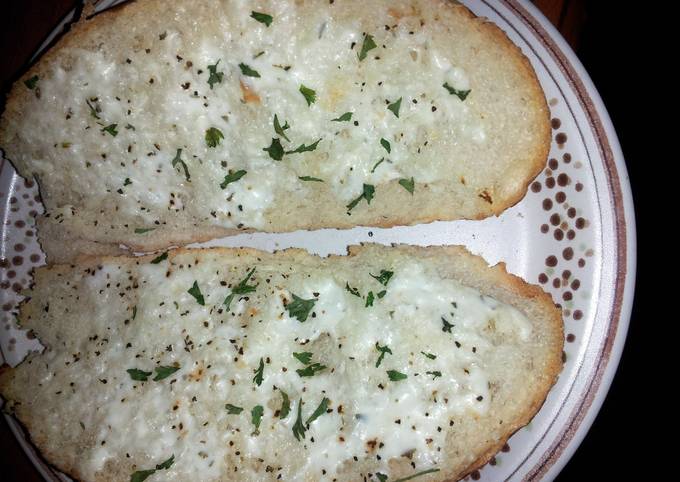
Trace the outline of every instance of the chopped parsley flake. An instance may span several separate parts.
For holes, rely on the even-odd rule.
[[[329,399],[324,397],[319,405],[308,419],[307,418],[306,424],[309,429],[309,425],[322,415],[326,413],[327,409],[328,409]]]
[[[471,91],[471,89],[465,90],[460,90],[456,89],[448,84],[449,83],[444,83],[443,86],[451,95],[455,95],[462,101],[464,101],[467,97]]]
[[[149,469],[145,470],[137,471],[132,474],[130,478],[130,482],[142,482],[155,473],[156,471],[169,469],[174,463],[174,453],[171,457],[160,464],[156,465],[154,469]]]
[[[88,106],[89,107],[91,116],[97,119],[100,119],[97,108],[91,104],[89,100],[86,100],[86,103]]]
[[[301,84],[300,88],[299,90],[304,97],[306,101],[308,106],[309,106],[316,101],[316,92],[313,90]]]
[[[265,13],[258,12],[254,11],[251,11],[251,18],[252,18],[259,22],[264,24],[268,27],[270,26],[273,20],[272,16]]]
[[[378,368],[382,362],[386,354],[393,354],[391,350],[387,345],[381,347],[377,341],[375,345],[376,350],[380,352],[379,358],[376,362],[375,367]]]
[[[294,150],[284,152],[286,154],[301,153],[315,150],[321,139],[318,139],[317,141],[312,144],[308,146],[303,143]]]
[[[268,148],[263,148],[264,151],[268,152],[269,156],[273,159],[277,161],[281,161],[284,154],[284,150],[278,138],[272,138],[271,144]]]
[[[339,117],[337,118],[331,119],[331,121],[338,122],[346,122],[351,120],[353,115],[353,113],[351,112],[346,112]]]
[[[374,173],[376,169],[380,164],[384,162],[385,159],[383,158],[381,158],[373,167],[371,170],[371,173]]]
[[[376,48],[377,46],[372,36],[367,34],[364,37],[363,43],[360,51],[358,54],[358,58],[360,62],[365,59],[369,51]]]
[[[237,171],[226,175],[223,181],[220,185],[221,189],[225,189],[230,183],[235,182],[239,180],[244,176],[246,175],[247,171],[243,170],[239,170]]]
[[[127,372],[130,376],[132,380],[139,381],[147,381],[149,376],[152,375],[152,372],[146,372],[142,370],[134,368],[126,370]]]
[[[387,107],[398,119],[399,117],[399,113],[402,100],[401,96],[396,102],[390,103]]]
[[[259,365],[257,369],[255,371],[255,376],[253,377],[253,381],[256,385],[260,386],[261,385],[263,380],[264,364],[263,358],[260,358]]]
[[[310,352],[295,352],[294,351],[293,356],[302,363],[306,365],[308,365],[311,363],[311,359],[313,354]]]
[[[251,411],[251,421],[255,427],[255,430],[258,431],[261,423],[262,417],[264,413],[264,408],[260,405],[256,405]]]
[[[415,186],[414,183],[414,178],[412,177],[409,179],[403,178],[398,181],[399,185],[400,185],[409,192],[413,195]]]
[[[181,158],[182,149],[177,149],[176,154],[172,161],[172,167],[176,169],[179,165],[184,171],[185,177],[187,181],[190,181],[190,174],[188,168],[186,164]]]
[[[302,403],[301,397],[298,403],[297,418],[292,430],[295,437],[299,442],[301,436],[305,440],[305,435],[306,429],[302,421],[301,409]]]
[[[228,403],[225,405],[225,409],[226,409],[228,414],[240,414],[243,410],[243,408]]]
[[[433,360],[437,358],[437,356],[433,354],[429,353],[428,353],[421,351],[420,353],[429,359]]]
[[[379,481],[380,482],[385,482],[388,480],[388,476],[379,472],[378,472],[375,474]]]
[[[391,381],[399,381],[403,380],[407,378],[407,375],[403,373],[399,372],[395,370],[387,370],[387,372],[388,376]]]
[[[394,274],[394,272],[386,270],[381,270],[379,275],[374,275],[369,273],[371,277],[372,277],[378,281],[378,282],[384,286],[387,286],[388,283]]]
[[[381,138],[380,141],[381,144],[384,149],[389,153],[391,153],[391,147],[390,142],[383,138]]]
[[[159,381],[164,379],[168,377],[180,369],[180,367],[172,366],[160,366],[155,368],[156,375],[153,379],[153,381]]]
[[[149,262],[152,264],[158,264],[168,258],[168,252],[164,252],[164,253],[158,256]]]
[[[290,142],[290,140],[286,135],[284,131],[290,128],[290,127],[287,121],[286,121],[282,127],[280,124],[277,115],[275,114],[273,123],[275,132],[287,141]]]
[[[207,66],[209,73],[209,78],[207,82],[212,90],[215,83],[222,83],[224,74],[222,71],[218,72],[217,67],[221,59],[217,59],[219,60],[213,65],[209,65]]]
[[[301,377],[309,377],[313,376],[327,368],[326,366],[319,363],[313,363],[302,369],[297,369],[296,372]]]
[[[351,287],[347,281],[346,284],[346,290],[353,295],[361,298],[361,295],[358,289],[356,288]]]
[[[135,228],[134,233],[137,234],[144,234],[148,232],[150,232],[156,229],[157,228]]]
[[[256,290],[257,286],[259,286],[259,283],[255,285],[249,285],[247,284],[257,268],[253,268],[246,276],[243,280],[242,280],[232,289],[230,294],[225,298],[224,305],[226,305],[226,309],[229,310],[231,303],[236,295],[242,295],[257,291]]]
[[[292,294],[293,300],[287,304],[286,308],[289,313],[290,317],[297,318],[300,322],[304,322],[308,319],[309,314],[317,300],[312,298],[307,300],[301,298],[294,294]]]
[[[241,63],[239,65],[242,75],[250,77],[260,78],[261,77],[259,73],[255,70],[250,67],[247,64]]]
[[[290,401],[288,396],[287,393],[282,390],[280,390],[282,397],[282,403],[281,408],[279,412],[279,418],[281,419],[285,419],[288,415],[290,412]]]
[[[137,312],[137,306],[135,306],[137,305],[133,306],[133,312],[132,319],[134,320],[136,318]]]
[[[128,178],[127,177],[124,181],[124,182],[123,186],[127,186],[132,184],[131,180]]]
[[[366,307],[373,306],[373,304],[375,297],[374,293],[371,291],[370,290],[366,298],[365,308]]]
[[[117,124],[114,123],[102,128],[100,132],[105,132],[109,134],[114,137],[118,135],[118,131],[116,130]]]
[[[214,127],[210,127],[210,128],[206,130],[205,139],[207,146],[213,148],[220,144],[222,138],[224,140],[224,135],[219,129]]]
[[[299,176],[298,179],[302,180],[300,181],[311,182],[326,182],[322,179],[310,176]]]
[[[405,482],[424,475],[432,473],[438,472],[441,470],[439,469],[428,469],[403,478],[397,479],[393,482]]]
[[[356,198],[346,206],[348,213],[357,206],[360,201],[364,199],[366,200],[367,204],[371,204],[370,203],[374,196],[375,190],[375,186],[368,184],[363,184],[363,193]]]
[[[35,88],[39,80],[39,76],[35,75],[24,81],[25,86],[29,89],[32,90]]]
[[[386,294],[386,290],[381,290],[383,291],[380,291],[377,295],[379,299],[382,299]]]
[[[452,329],[455,325],[451,323],[450,323],[443,317],[441,317],[441,320],[443,324],[442,329],[443,333],[444,332],[452,333]]]
[[[427,371],[426,374],[431,375],[433,376],[433,380],[437,378],[442,376],[442,373],[439,371]]]
[[[205,305],[205,301],[198,284],[195,280],[192,286],[187,292],[196,299],[196,301],[199,305],[203,306]]]

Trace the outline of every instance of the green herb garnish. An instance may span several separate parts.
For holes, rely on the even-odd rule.
[[[313,90],[301,84],[300,88],[299,89],[300,92],[304,97],[306,101],[308,106],[309,106],[316,101],[316,92]]]
[[[429,359],[433,360],[437,358],[437,356],[433,354],[429,353],[428,353],[421,351],[420,353]]]
[[[209,73],[209,78],[207,82],[212,90],[215,83],[222,83],[224,74],[223,71],[217,72],[217,67],[221,59],[217,60],[216,64],[207,66]]]
[[[345,122],[350,121],[353,115],[353,113],[351,112],[346,112],[339,117],[337,118],[331,119],[331,121],[338,122]]]
[[[174,453],[170,458],[160,464],[156,465],[155,469],[149,469],[145,470],[137,471],[132,474],[130,478],[130,482],[142,482],[159,470],[167,470],[173,465],[174,461]]]
[[[199,305],[203,306],[205,305],[205,301],[198,284],[195,280],[192,286],[187,292],[196,299],[196,301]]]
[[[39,80],[39,76],[35,75],[24,81],[25,86],[29,89],[32,90],[35,88]]]
[[[236,294],[237,295],[242,295],[257,291],[256,290],[257,286],[259,286],[259,283],[255,285],[249,285],[247,284],[257,268],[253,268],[246,276],[243,280],[242,280],[232,289],[230,294],[225,299],[224,303],[226,306],[226,310],[229,310],[230,305]]]
[[[155,368],[156,375],[153,379],[153,381],[159,381],[164,379],[168,377],[180,369],[180,367],[170,366],[160,366]]]
[[[387,370],[387,372],[388,376],[391,381],[399,381],[403,380],[407,378],[407,375],[403,373],[399,372],[395,370]]]
[[[255,427],[255,430],[258,431],[261,423],[262,417],[264,413],[264,408],[260,405],[256,405],[251,411],[251,421]]]
[[[164,253],[158,256],[149,262],[152,264],[158,264],[168,258],[168,252],[164,252]]]
[[[89,107],[91,116],[97,119],[100,119],[97,109],[91,104],[89,100],[86,99],[86,103],[88,106]]]
[[[399,112],[402,100],[401,96],[396,102],[390,103],[387,107],[398,119],[399,117]]]
[[[380,352],[379,358],[376,362],[375,367],[379,367],[387,353],[392,354],[393,354],[391,350],[387,345],[381,347],[377,341],[375,345],[376,350]]]
[[[207,146],[213,148],[220,144],[222,138],[224,140],[224,135],[219,129],[214,127],[210,127],[210,128],[206,130],[205,139]]]
[[[302,403],[301,397],[298,404],[297,418],[292,430],[295,437],[299,442],[301,436],[303,440],[305,436],[306,429],[302,421],[301,409]]]
[[[253,381],[257,386],[261,385],[263,380],[264,364],[263,358],[260,358],[259,365],[257,369],[255,371],[255,376],[253,377]]]
[[[240,414],[243,410],[243,408],[228,403],[225,405],[225,409],[226,409],[228,414]]]
[[[324,397],[319,405],[312,414],[307,420],[306,423],[307,427],[320,416],[326,413],[327,408],[328,410],[329,399]]]
[[[377,295],[378,298],[381,299],[386,295],[386,290],[381,290],[383,291],[380,291]]]
[[[439,371],[427,371],[426,374],[431,375],[433,376],[433,380],[437,378],[442,376],[442,373]]]
[[[270,26],[273,20],[272,16],[265,13],[258,12],[254,11],[251,11],[251,18],[252,18],[261,23],[263,23],[268,27]]]
[[[302,363],[306,365],[308,365],[311,363],[311,359],[313,354],[310,352],[295,352],[294,351],[293,356]]]
[[[313,363],[302,369],[297,369],[296,372],[301,377],[310,377],[315,375],[319,372],[327,368],[326,366],[319,363]]]
[[[172,166],[173,168],[177,168],[177,166],[181,166],[184,171],[185,176],[187,181],[190,181],[190,174],[188,168],[186,164],[181,158],[182,149],[177,149],[176,154],[172,161]]]
[[[263,148],[264,151],[268,152],[269,156],[273,159],[277,161],[281,161],[284,154],[284,150],[278,138],[272,138],[271,144],[268,148]]]
[[[394,274],[394,272],[386,270],[381,270],[379,275],[374,275],[369,273],[369,275],[379,282],[381,284],[386,287],[388,283]]]
[[[306,182],[325,182],[325,181],[319,178],[314,177],[310,176],[299,176],[298,179],[299,179]]]
[[[315,150],[318,144],[321,140],[322,139],[318,139],[317,141],[312,144],[308,146],[303,143],[294,150],[286,151],[285,154],[301,153]]]
[[[385,150],[389,153],[391,153],[391,146],[390,142],[383,138],[381,138],[380,141],[380,143]]]
[[[109,134],[114,137],[118,135],[118,131],[116,130],[117,124],[114,123],[102,128],[100,132],[106,132]]]
[[[137,234],[144,234],[148,232],[150,232],[156,229],[157,228],[135,228],[134,233]]]
[[[223,181],[220,185],[221,189],[225,189],[230,183],[235,182],[239,180],[244,176],[246,175],[247,171],[243,170],[239,170],[237,171],[226,175]]]
[[[363,43],[360,51],[358,54],[358,58],[360,62],[365,59],[369,51],[376,48],[377,46],[372,36],[367,34],[364,37]]]
[[[379,481],[380,482],[385,482],[388,480],[388,476],[384,474],[378,472],[375,474]]]
[[[287,393],[282,390],[280,390],[282,397],[282,403],[281,408],[279,411],[279,418],[281,419],[285,419],[288,415],[290,412],[290,401],[288,396]]]
[[[297,318],[300,322],[304,322],[308,319],[309,314],[317,300],[313,298],[306,300],[299,297],[292,293],[293,300],[287,304],[286,308],[289,313],[290,317]]]
[[[398,479],[397,479],[393,482],[405,482],[413,479],[417,477],[431,473],[439,472],[441,470],[439,469],[427,469],[429,470],[422,471],[414,474],[410,476]]]
[[[464,101],[471,91],[471,89],[465,90],[460,90],[456,89],[448,84],[449,83],[444,83],[443,86],[451,95],[455,95],[462,101]]]
[[[412,177],[409,179],[403,178],[398,181],[399,185],[400,185],[409,192],[413,195],[414,191],[414,178]]]
[[[366,307],[373,306],[373,304],[375,297],[374,293],[371,291],[370,290],[366,298],[365,308]]]
[[[353,295],[361,298],[361,295],[358,289],[356,288],[351,287],[347,281],[346,284],[346,290]]]
[[[282,127],[280,124],[277,115],[275,114],[273,123],[275,132],[286,140],[286,141],[290,142],[290,140],[286,135],[284,131],[290,128],[290,127],[287,121],[286,121]]]
[[[132,380],[139,381],[147,381],[149,376],[152,375],[152,372],[146,372],[142,370],[134,368],[126,370],[127,372],[130,376]]]
[[[369,205],[374,196],[375,190],[375,186],[368,184],[363,184],[363,193],[356,198],[346,206],[348,213],[355,207],[356,207],[361,200],[365,199]]]
[[[452,333],[452,329],[455,325],[451,323],[450,323],[443,317],[441,317],[441,320],[443,324],[442,329],[443,333],[444,332]]]
[[[371,173],[374,173],[376,169],[385,159],[383,158],[381,158],[373,167],[371,170]]]
[[[243,63],[238,64],[242,74],[242,75],[250,77],[260,78],[261,77],[259,73],[258,72],[247,65]]]

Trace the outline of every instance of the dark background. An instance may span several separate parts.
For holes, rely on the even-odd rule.
[[[646,134],[655,119],[640,114],[638,106],[654,85],[645,76],[656,68],[644,53],[645,47],[641,42],[641,9],[624,8],[625,2],[609,2],[597,0],[535,0],[534,2],[559,29],[577,53],[598,89],[611,116],[622,146],[632,184],[637,216],[639,254],[644,251],[650,218],[643,215],[648,197],[642,195],[642,163],[647,165],[655,160],[647,149]],[[576,480],[615,480],[651,476],[649,465],[644,462],[643,452],[654,450],[657,438],[641,431],[646,424],[648,398],[655,395],[646,384],[642,367],[647,363],[651,338],[644,328],[641,312],[646,287],[639,279],[646,279],[648,267],[638,261],[638,280],[635,303],[624,353],[615,379],[599,415],[579,449],[556,480],[560,482]],[[0,79],[3,96],[13,81],[27,66],[28,59],[51,30],[78,1],[74,0],[25,0],[3,2],[0,8]],[[42,480],[16,442],[4,419],[0,417],[0,476],[3,480],[32,482]]]

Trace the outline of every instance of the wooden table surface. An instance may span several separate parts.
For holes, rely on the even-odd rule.
[[[27,66],[28,60],[48,34],[67,12],[79,4],[79,0],[25,0],[21,1],[4,1],[0,7],[0,81],[4,93],[11,83]],[[588,27],[588,13],[591,6],[597,14],[597,2],[585,0],[534,0],[534,2],[560,31],[577,52],[581,55],[579,48],[583,38],[583,30]],[[559,477],[559,481],[573,480],[583,474],[586,466],[588,475],[608,473],[604,471],[596,471],[602,459],[597,457],[597,451],[611,442],[606,433],[617,421],[606,417],[608,413],[613,413],[612,402],[608,401],[599,418],[581,448]],[[16,481],[35,482],[42,480],[40,476],[15,440],[4,419],[0,416],[0,479],[6,481]],[[591,33],[588,38],[591,42],[605,41],[596,34]],[[616,382],[613,391],[617,389]]]

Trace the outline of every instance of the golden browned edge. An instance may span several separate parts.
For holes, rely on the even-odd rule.
[[[474,264],[475,275],[487,284],[507,289],[509,293],[521,298],[530,300],[538,306],[549,326],[548,332],[552,335],[553,346],[551,351],[552,357],[547,364],[549,368],[545,384],[536,391],[534,398],[525,411],[512,423],[508,424],[505,434],[493,444],[467,467],[458,473],[452,481],[461,479],[470,473],[486,464],[503,446],[512,435],[531,420],[543,404],[549,391],[554,384],[562,368],[563,330],[563,322],[560,311],[553,302],[551,297],[537,285],[530,284],[519,277],[507,272],[505,262],[490,267],[483,258],[470,252],[464,246],[437,246],[421,247],[405,245],[394,245],[384,249],[392,249],[409,254],[426,254],[425,258],[442,254],[447,255],[449,259],[464,258]],[[284,256],[294,258],[299,255],[309,258],[318,257],[310,254],[304,249],[291,248],[271,253],[252,248],[236,248],[215,247],[211,248],[180,248],[168,252],[169,262],[179,255],[205,253],[217,253],[225,257],[239,257],[243,255],[258,257]],[[61,462],[58,453],[46,450],[43,439],[31,435],[29,422],[21,419],[15,414],[31,441],[40,451],[47,462],[66,474],[75,476],[78,481],[83,479],[77,468]],[[155,254],[136,257],[121,256],[83,257],[79,260],[78,268],[105,263],[130,264],[138,265],[147,263],[154,259]],[[76,264],[63,264],[39,267],[36,271],[36,277],[45,272],[55,271],[64,272],[74,268]],[[4,393],[13,375],[13,369],[2,367],[0,371],[0,396]],[[364,250],[379,246],[375,244],[350,245],[347,249],[347,257],[354,257],[361,254]],[[346,257],[343,255],[330,255],[328,259]],[[29,299],[21,303],[21,314]],[[483,292],[484,288],[476,288]]]
[[[537,110],[544,113],[545,121],[536,126],[542,129],[543,142],[532,151],[527,153],[527,157],[532,160],[532,167],[521,184],[522,188],[510,193],[506,197],[494,201],[493,206],[478,205],[478,215],[469,218],[447,214],[445,211],[413,218],[392,217],[384,220],[378,216],[375,222],[365,223],[353,223],[349,220],[334,226],[328,226],[321,223],[308,225],[303,229],[312,230],[331,227],[346,228],[357,226],[368,226],[384,228],[458,219],[483,219],[492,215],[499,215],[504,211],[518,203],[525,195],[531,182],[541,171],[546,163],[551,141],[551,130],[549,120],[549,111],[545,97],[535,72],[529,61],[520,50],[497,25],[485,19],[477,17],[466,7],[448,0],[433,0],[433,9],[435,2],[444,7],[457,9],[469,20],[476,23],[508,51],[508,57],[514,59],[517,68],[522,72],[533,93],[531,102]],[[42,65],[59,57],[61,50],[83,43],[95,36],[100,25],[119,15],[138,16],[162,7],[164,2],[157,0],[148,0],[142,3],[131,0],[88,19],[86,14],[49,50],[42,56],[40,60],[14,84],[8,96],[5,111],[0,118],[0,145],[9,143],[7,125],[15,115],[20,113],[22,104],[27,96],[34,95],[32,91],[23,88],[23,82],[32,76],[40,74]],[[200,228],[204,232],[200,233],[188,229],[181,235],[166,233],[160,227],[154,238],[142,239],[135,235],[125,240],[115,240],[115,245],[122,243],[132,250],[147,252],[173,246],[205,241],[219,237],[254,231],[249,229],[245,230],[211,227],[214,229]],[[85,240],[103,245],[112,244],[90,239]]]

